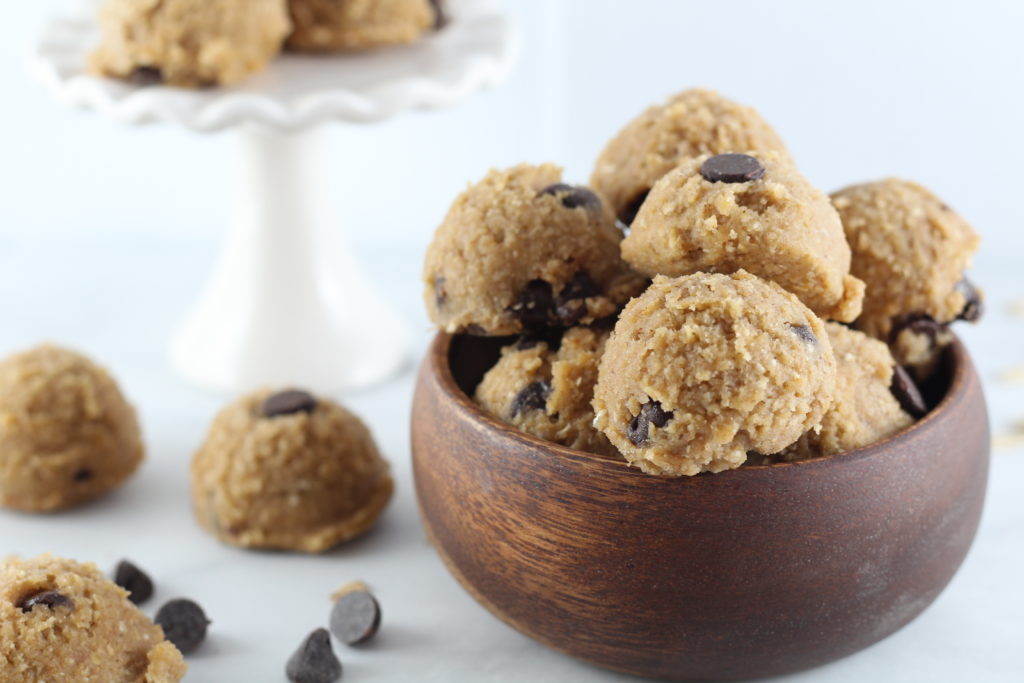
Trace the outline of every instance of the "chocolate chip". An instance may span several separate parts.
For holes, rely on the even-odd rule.
[[[535,381],[525,386],[514,398],[510,407],[510,416],[515,417],[521,413],[545,408],[548,396],[551,390],[550,384],[544,381]]]
[[[702,165],[700,171],[703,178],[709,182],[742,183],[753,181],[762,177],[765,172],[765,167],[757,158],[744,154],[728,153],[710,157]]]
[[[354,645],[367,641],[377,633],[381,620],[381,613],[379,605],[375,598],[368,592],[364,590],[355,590],[342,595],[336,602],[331,612],[329,621],[331,632],[341,641],[350,645]]]
[[[596,296],[600,294],[600,289],[590,276],[587,271],[581,270],[574,274],[563,288],[559,296],[561,300],[583,299]]]
[[[439,307],[443,306],[447,299],[447,293],[445,286],[446,281],[444,277],[439,275],[434,278],[434,290],[436,305]]]
[[[673,417],[672,411],[664,411],[659,401],[650,400],[641,407],[639,414],[632,419],[627,428],[627,437],[636,446],[641,446],[648,442],[650,423],[662,429]]]
[[[289,659],[286,665],[286,676],[291,683],[332,683],[340,679],[342,674],[342,665],[333,652],[328,631],[323,628],[318,628],[309,635]]]
[[[39,592],[28,596],[22,599],[16,606],[20,608],[24,614],[30,612],[37,606],[45,606],[51,610],[61,607],[65,607],[70,610],[74,610],[74,604],[71,599],[57,591],[48,590]]]
[[[969,322],[975,322],[980,319],[984,311],[982,301],[979,293],[972,283],[964,277],[956,286],[957,291],[961,292],[965,299],[965,304],[963,309],[958,316],[958,320],[963,320]]]
[[[564,207],[570,209],[579,208],[594,209],[599,208],[601,203],[598,197],[593,191],[588,188],[580,186],[574,186],[563,183],[556,183],[547,187],[540,192],[540,195],[548,195],[561,196],[561,200]]]
[[[92,469],[85,467],[79,469],[72,475],[73,481],[80,483],[90,481],[94,477],[94,473]]]
[[[554,307],[554,298],[551,284],[541,279],[534,279],[527,283],[526,288],[521,292],[518,303],[512,310],[526,328],[535,328],[548,326]]]
[[[311,413],[316,409],[317,403],[315,397],[307,392],[299,390],[288,390],[270,396],[262,403],[262,413],[264,417],[270,418],[294,414],[302,412]]]
[[[113,579],[116,584],[129,592],[129,600],[136,605],[140,605],[149,599],[154,591],[154,585],[149,576],[134,564],[126,560],[121,560],[116,567]]]
[[[161,69],[156,67],[146,66],[135,67],[128,79],[133,84],[143,86],[159,85],[164,81]]]
[[[927,337],[933,346],[938,336],[947,329],[946,325],[939,323],[926,314],[912,314],[897,318],[893,322],[890,334],[890,343],[895,343],[902,332],[908,330],[916,335]]]
[[[649,194],[649,190],[645,190],[627,203],[620,212],[618,218],[625,226],[631,226],[641,207]]]
[[[793,331],[802,341],[813,344],[817,343],[817,338],[810,327],[805,324],[799,324],[789,323],[790,327]]]
[[[154,619],[155,623],[162,627],[166,638],[183,654],[187,654],[193,651],[202,643],[206,636],[207,628],[210,623],[201,607],[193,601],[186,599],[176,599],[168,602],[158,611]]]
[[[905,411],[916,419],[924,416],[928,411],[925,401],[917,385],[903,366],[895,365],[890,390]]]
[[[435,14],[434,31],[439,30],[448,24],[448,18],[446,13],[443,0],[429,0]]]
[[[465,329],[466,334],[473,336],[489,336],[487,330],[482,326],[476,323],[470,323]]]
[[[574,325],[584,318],[588,310],[585,300],[581,299],[573,299],[568,301],[560,301],[555,308],[555,315],[559,324],[568,327]]]

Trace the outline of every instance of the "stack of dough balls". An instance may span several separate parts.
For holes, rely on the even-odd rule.
[[[297,50],[327,52],[349,52],[413,42],[443,23],[441,5],[430,0],[104,0],[99,12],[100,44],[90,57],[90,71],[143,84],[162,83],[175,86],[196,88],[232,85],[264,69],[286,46]]]
[[[31,512],[48,512],[73,507],[112,491],[133,474],[143,459],[144,450],[135,411],[126,401],[114,379],[103,369],[81,354],[51,345],[44,345],[9,357],[0,362],[0,506]]]
[[[244,547],[320,553],[360,535],[372,528],[392,496],[393,484],[388,463],[382,458],[368,429],[359,418],[335,402],[295,389],[278,392],[263,390],[244,396],[221,411],[214,420],[204,443],[194,456],[191,467],[192,496],[198,522],[224,543]]]
[[[801,174],[778,134],[753,110],[706,90],[688,90],[642,112],[607,144],[586,187],[565,184],[556,166],[522,166],[492,173],[457,197],[427,251],[424,272],[425,305],[433,322],[446,333],[501,338],[501,356],[476,387],[474,399],[486,413],[538,438],[603,456],[620,458],[652,475],[678,476],[843,454],[892,436],[925,414],[929,406],[919,385],[934,381],[952,320],[978,320],[982,295],[964,276],[979,240],[970,226],[930,192],[910,182],[891,180],[855,186],[827,197]]]

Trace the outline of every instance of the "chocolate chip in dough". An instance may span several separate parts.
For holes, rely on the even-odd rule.
[[[299,390],[288,390],[271,395],[262,403],[262,413],[264,417],[269,418],[290,415],[302,412],[311,413],[316,409],[317,403],[315,397],[307,392]]]
[[[519,318],[524,327],[531,329],[548,326],[555,305],[552,287],[549,282],[539,279],[534,279],[527,283],[526,287],[520,295],[518,303],[512,309],[513,314]]]
[[[121,560],[116,567],[113,579],[115,584],[129,592],[129,600],[134,604],[139,605],[147,601],[152,595],[154,591],[154,586],[150,577],[133,563],[127,560]]]
[[[923,417],[928,411],[927,406],[918,386],[904,367],[895,365],[890,390],[905,411],[916,419]]]
[[[44,606],[52,610],[61,607],[65,607],[70,610],[74,610],[74,604],[72,600],[58,591],[49,590],[47,591],[41,591],[23,598],[17,605],[24,613],[32,612],[35,607],[40,606]]]
[[[702,165],[700,171],[703,178],[709,182],[742,183],[754,181],[762,177],[765,172],[765,167],[757,158],[744,154],[727,153],[708,158]]]
[[[286,673],[288,680],[292,683],[332,683],[340,679],[342,674],[342,665],[333,652],[328,631],[323,628],[318,628],[309,635],[289,659],[286,665]]]
[[[810,327],[805,324],[796,324],[790,323],[790,327],[793,331],[802,341],[813,344],[817,343],[817,338]]]
[[[548,396],[551,390],[551,386],[547,382],[541,381],[536,381],[529,384],[520,391],[514,398],[511,404],[510,409],[511,417],[515,417],[521,413],[545,408]]]
[[[561,196],[562,205],[566,208],[572,209],[582,207],[588,209],[595,209],[599,207],[601,203],[599,198],[593,191],[588,188],[580,186],[574,186],[563,183],[556,183],[547,187],[540,192],[540,195],[548,195]]]
[[[362,643],[373,637],[379,629],[381,620],[381,612],[378,602],[367,590],[354,590],[343,595],[336,601],[330,615],[329,623],[331,632],[342,642],[351,645]]]
[[[662,429],[673,417],[672,411],[664,411],[659,401],[650,400],[641,407],[639,414],[632,419],[627,428],[627,437],[636,446],[642,446],[648,442],[650,423]]]
[[[157,613],[154,619],[155,623],[162,627],[166,638],[183,654],[187,654],[195,650],[205,639],[210,622],[201,607],[193,601],[186,599],[175,599],[166,603]]]
[[[979,292],[969,280],[964,278],[956,285],[956,289],[962,293],[965,299],[965,305],[958,317],[959,320],[963,320],[969,322],[975,322],[980,319],[984,311],[983,304]]]

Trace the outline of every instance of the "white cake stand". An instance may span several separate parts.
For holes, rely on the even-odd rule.
[[[156,86],[137,86],[85,73],[86,56],[97,42],[94,0],[75,12],[52,22],[45,30],[35,53],[34,71],[61,103],[94,110],[125,124],[172,122],[195,132],[236,131],[241,144],[227,236],[220,263],[201,298],[172,341],[171,358],[177,370],[190,381],[219,391],[242,392],[258,386],[294,384],[325,393],[368,385],[388,377],[405,363],[408,341],[405,326],[368,283],[336,225],[327,200],[319,124],[329,121],[377,122],[411,109],[451,107],[481,88],[501,82],[515,61],[517,41],[509,21],[487,0],[450,2],[448,25],[416,44],[345,56],[283,55],[264,72],[236,87],[199,91]]]

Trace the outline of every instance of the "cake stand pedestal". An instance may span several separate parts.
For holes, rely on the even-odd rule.
[[[355,55],[333,56],[283,55],[264,72],[235,87],[196,91],[159,86],[137,86],[91,75],[85,71],[86,57],[98,40],[95,2],[87,1],[79,11],[51,22],[36,47],[34,71],[57,99],[67,105],[94,110],[125,124],[173,123],[198,133],[234,130],[240,144],[227,235],[219,263],[205,291],[172,340],[171,357],[176,370],[189,381],[208,388],[238,393],[262,386],[295,385],[326,393],[370,385],[389,377],[405,363],[409,336],[402,322],[365,277],[331,213],[323,151],[323,124],[330,121],[367,123],[385,120],[406,110],[450,107],[506,76],[515,59],[517,42],[509,21],[486,0],[452,2],[449,24],[416,44]]]

